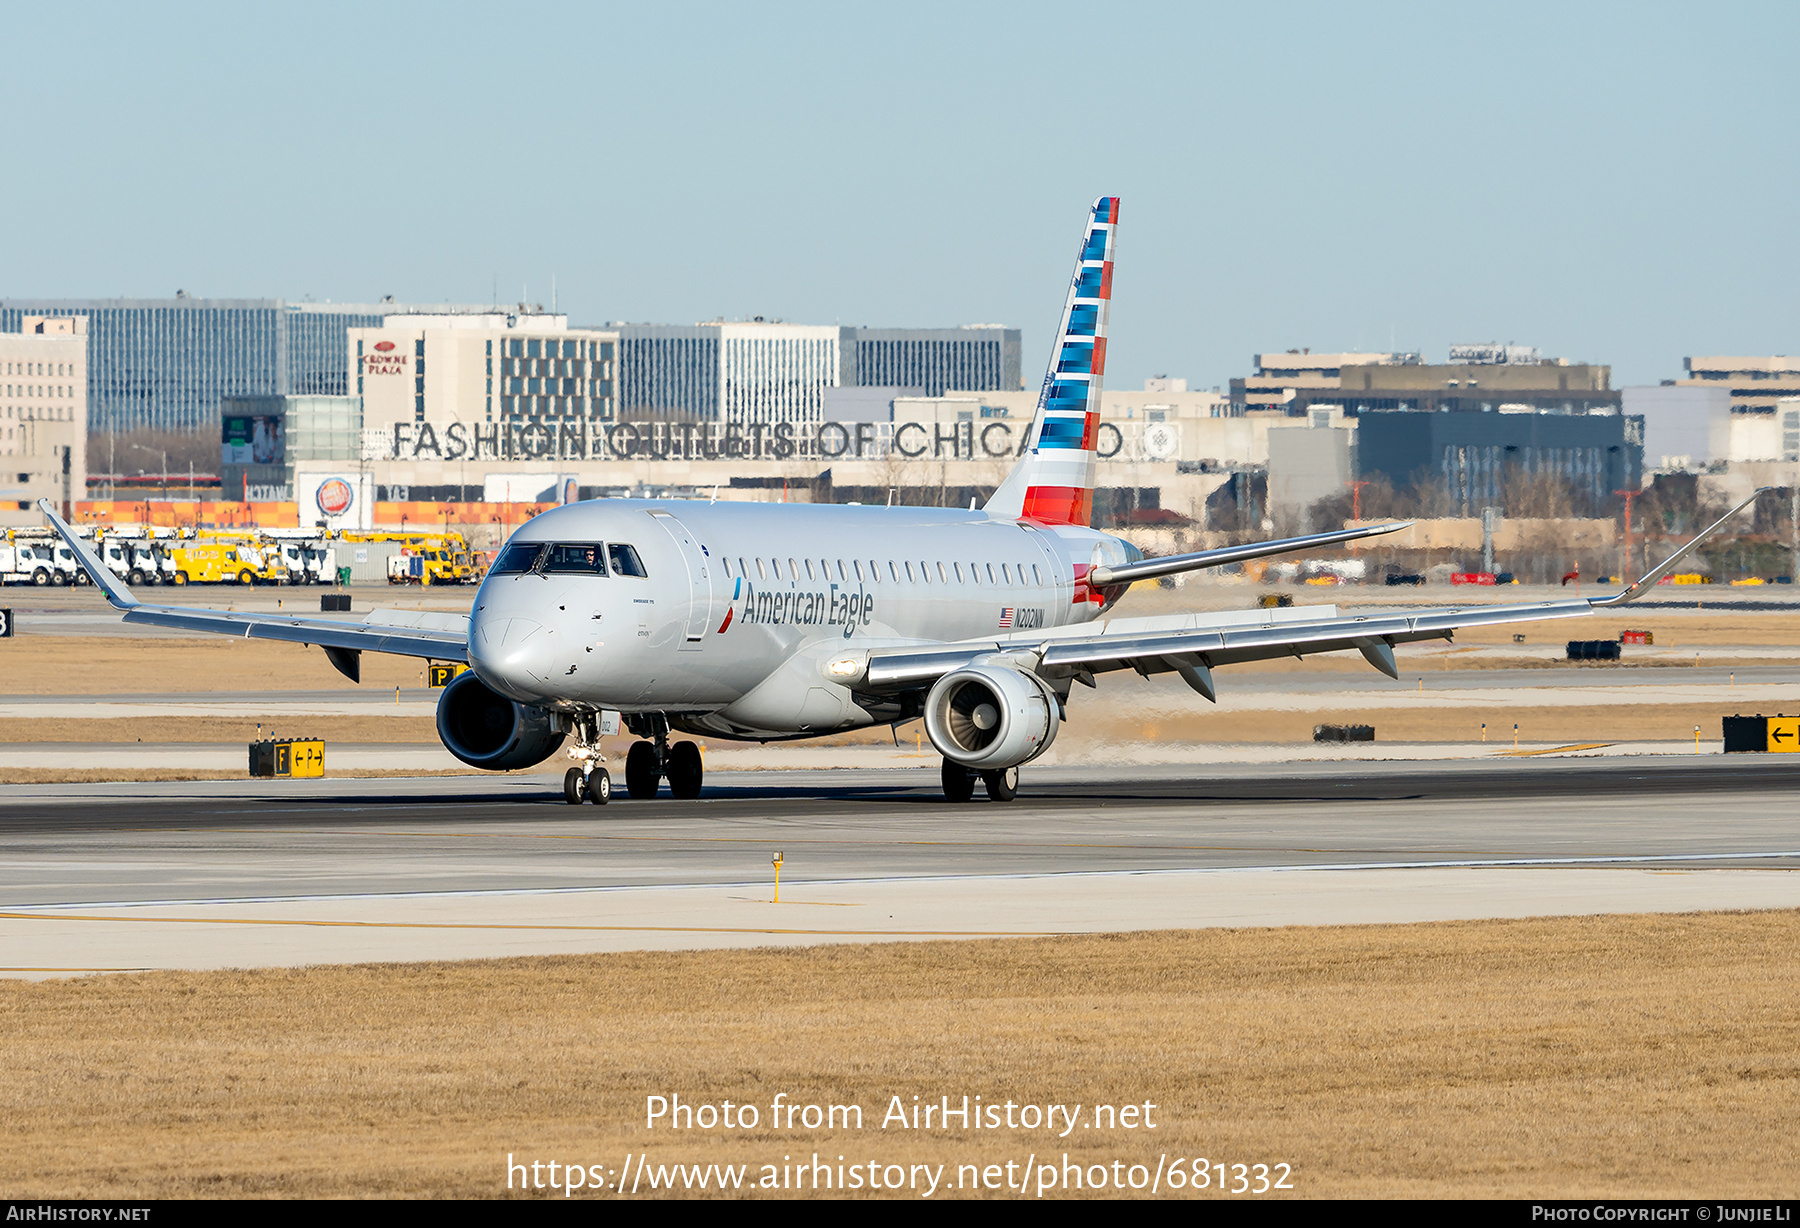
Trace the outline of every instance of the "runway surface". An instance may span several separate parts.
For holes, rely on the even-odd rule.
[[[1650,858],[1697,866],[1725,857],[1754,866],[1800,868],[1800,762],[1759,756],[1218,766],[1203,770],[1026,768],[1023,795],[1010,805],[943,803],[935,767],[867,772],[714,773],[702,799],[567,806],[554,777],[8,786],[0,794],[0,905],[156,900],[761,882],[775,847],[788,853],[788,882],[898,877],[1309,866]]]
[[[12,786],[0,790],[0,962],[12,976],[144,967],[203,967],[628,949],[1261,924],[1287,924],[1800,905],[1800,764],[1780,758],[1720,756],[1249,766],[1027,769],[1025,793],[1014,804],[943,804],[934,768],[713,774],[704,799],[567,806],[551,777]],[[772,904],[775,851],[784,853],[781,905]]]

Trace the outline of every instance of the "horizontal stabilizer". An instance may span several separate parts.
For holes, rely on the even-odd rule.
[[[1409,527],[1412,522],[1400,522],[1392,524],[1350,529],[1144,560],[1116,566],[1096,566],[1087,575],[1087,584],[1096,588],[1154,578],[1231,563],[1328,546],[1390,533]]]

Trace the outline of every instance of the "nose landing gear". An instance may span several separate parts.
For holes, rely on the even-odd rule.
[[[564,798],[569,804],[578,805],[585,799],[597,805],[606,805],[611,798],[611,781],[608,771],[601,765],[606,760],[599,748],[598,718],[593,714],[585,714],[574,718],[572,731],[576,738],[576,745],[569,748],[568,755],[579,762],[564,774]]]

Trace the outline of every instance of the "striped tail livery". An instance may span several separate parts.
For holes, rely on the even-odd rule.
[[[990,516],[1030,520],[1049,525],[1091,526],[1095,465],[1094,443],[1099,421],[1119,198],[1102,196],[1092,206],[1027,445],[1019,461],[985,506]]]

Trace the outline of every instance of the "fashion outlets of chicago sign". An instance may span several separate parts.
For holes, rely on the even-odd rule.
[[[1028,436],[1029,421],[753,423],[745,424],[574,421],[556,422],[453,423],[397,422],[390,428],[386,460],[482,460],[547,459],[570,460],[782,460],[797,457],[811,458],[1004,459],[1021,454]],[[1100,458],[1118,457],[1126,441],[1116,426],[1102,422],[1091,445]]]

